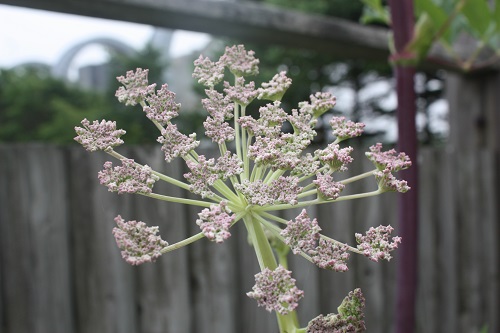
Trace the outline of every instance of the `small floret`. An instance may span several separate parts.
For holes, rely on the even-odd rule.
[[[292,79],[287,77],[285,71],[281,71],[281,72],[277,74],[268,82],[262,83],[262,88],[259,88],[257,97],[259,100],[263,100],[280,101],[285,93],[292,83]]]
[[[337,138],[337,142],[339,142],[351,138],[359,136],[362,134],[365,126],[365,124],[361,123],[356,123],[352,121],[344,119],[346,117],[333,117],[329,123],[332,128],[332,132]]]
[[[348,267],[346,263],[350,255],[348,251],[348,246],[328,239],[321,238],[315,252],[311,254],[311,258],[314,264],[323,269],[328,269],[333,270],[339,272],[343,272],[348,271]]]
[[[168,85],[164,84],[161,88],[156,94],[151,95],[146,98],[148,105],[143,108],[143,110],[148,118],[157,122],[164,126],[173,118],[177,117],[181,105],[175,102],[175,98],[176,94],[168,89]]]
[[[217,205],[213,205],[209,208],[204,209],[198,214],[200,218],[196,220],[196,224],[200,227],[203,233],[208,239],[217,243],[221,243],[225,240],[231,236],[229,229],[235,218],[234,214],[230,215],[231,211],[227,207],[227,203],[223,201]]]
[[[332,177],[328,174],[317,173],[316,178],[313,182],[316,186],[318,193],[319,197],[325,200],[334,200],[338,198],[341,192],[345,187],[345,185],[339,182],[334,181]]]
[[[360,289],[358,288],[353,291],[351,291],[338,308],[338,314],[329,314],[325,316],[321,315],[310,321],[307,327],[307,333],[358,333],[363,332],[366,330],[363,311],[365,307],[365,299]]]
[[[257,75],[259,72],[258,66],[259,64],[259,60],[255,58],[255,52],[250,50],[248,53],[243,45],[237,45],[225,48],[225,52],[218,61],[225,65],[236,77],[245,76]]]
[[[360,251],[371,260],[377,262],[380,260],[385,260],[389,261],[392,257],[389,253],[396,249],[401,241],[401,237],[396,236],[392,237],[392,241],[389,239],[391,234],[394,229],[390,226],[385,226],[381,225],[375,228],[371,227],[366,233],[366,235],[362,235],[358,233],[355,234],[356,240],[359,245],[357,246]]]
[[[73,139],[81,144],[86,150],[92,152],[100,150],[105,150],[109,148],[119,146],[125,142],[120,137],[126,133],[126,131],[121,129],[116,129],[116,122],[103,120],[101,122],[95,121],[91,124],[86,118],[81,121],[83,127],[75,127],[75,131],[79,135]]]
[[[198,59],[194,61],[195,68],[192,77],[198,79],[198,83],[202,84],[208,87],[213,88],[217,83],[221,82],[224,76],[224,64],[219,61],[217,62],[212,62],[208,57],[204,58],[201,54]]]
[[[118,246],[122,251],[121,253],[126,262],[133,265],[139,265],[146,262],[153,262],[162,255],[161,250],[169,244],[160,238],[162,236],[156,235],[160,229],[156,226],[152,227],[147,227],[145,223],[141,221],[125,221],[119,214],[114,220],[117,225],[112,231]]]
[[[289,246],[294,254],[299,254],[301,251],[307,254],[311,250],[315,249],[320,236],[319,233],[321,230],[315,217],[312,221],[309,217],[305,209],[295,218],[295,220],[288,221],[286,228],[281,231],[281,234],[284,238],[285,244]]]
[[[255,275],[255,284],[252,291],[247,293],[248,296],[256,300],[259,306],[264,306],[268,312],[275,311],[282,315],[285,315],[294,310],[298,305],[298,301],[304,296],[304,292],[297,288],[295,284],[296,280],[291,277],[291,271],[286,270],[283,266],[279,265],[275,270],[271,270],[268,268],[263,269],[262,272]]]
[[[118,192],[118,194],[129,193],[135,193],[148,194],[152,192],[153,185],[160,178],[153,174],[151,169],[148,165],[143,166],[136,164],[133,159],[122,159],[122,166],[116,166],[113,168],[112,162],[107,161],[104,165],[104,169],[97,174],[101,184],[106,186],[110,192]]]
[[[397,154],[395,150],[393,149],[383,152],[382,149],[383,148],[381,143],[377,143],[377,144],[370,147],[370,152],[365,153],[369,160],[373,162],[377,169],[381,171],[386,169],[393,172],[409,168],[411,166],[411,162],[409,156],[402,152]]]
[[[115,94],[119,102],[124,103],[128,106],[129,105],[133,106],[145,100],[148,95],[153,94],[156,84],[148,85],[148,74],[149,70],[145,69],[137,68],[135,72],[133,71],[127,71],[126,76],[121,76],[117,77],[118,81],[124,85],[118,88]]]

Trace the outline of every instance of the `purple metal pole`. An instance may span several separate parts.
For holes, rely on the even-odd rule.
[[[415,314],[417,281],[418,227],[418,194],[417,137],[415,120],[416,114],[416,97],[414,87],[415,68],[397,65],[395,69],[398,103],[397,113],[398,121],[398,149],[408,154],[413,163],[412,167],[401,172],[401,177],[406,180],[411,188],[409,192],[399,195],[399,209],[398,214],[400,234],[403,240],[400,247],[397,271],[397,292],[395,333],[413,333],[415,328]],[[414,22],[413,0],[389,0],[393,34],[397,54],[403,52],[404,48],[413,36]]]

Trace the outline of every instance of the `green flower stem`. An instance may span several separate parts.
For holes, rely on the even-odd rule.
[[[244,166],[244,179],[249,179],[250,177],[250,172],[249,174],[250,166],[250,160],[248,156],[248,148],[251,144],[252,138],[253,136],[249,134],[248,133],[247,143],[246,141],[246,146],[244,146],[244,154],[243,158]]]
[[[264,219],[261,220],[261,221],[278,239],[284,243],[285,243],[284,238],[281,234],[282,229],[275,225],[269,222]],[[304,258],[310,262],[314,264],[314,263],[311,257],[302,251],[300,251],[299,254],[300,255]]]
[[[219,178],[213,185],[214,188],[226,198],[230,201],[240,202],[240,198],[221,180]]]
[[[162,180],[171,184],[172,184],[189,191],[191,189],[190,188],[189,184],[183,182],[171,177],[165,175],[159,172],[153,170],[152,173],[157,176]],[[128,158],[118,153],[112,149],[111,148],[106,150],[106,153],[120,160],[126,159]],[[140,166],[144,166],[140,164],[135,162],[135,165]]]
[[[260,269],[262,270],[266,268],[273,270],[277,269],[277,263],[268,240],[261,225],[258,221],[254,214],[250,215],[247,215],[243,217],[244,222],[255,250],[259,264]]]
[[[318,194],[317,193],[317,189],[314,189],[298,194],[297,198],[300,198],[298,199],[312,195]]]
[[[161,250],[161,253],[164,254],[183,247],[205,237],[205,235],[201,232],[197,234],[178,242],[173,244],[169,245]]]
[[[243,160],[241,142],[240,125],[238,121],[239,117],[239,104],[235,102],[234,105],[234,119],[235,139],[236,150],[237,156],[241,159],[239,160]]]
[[[351,183],[368,177],[374,175],[372,174],[378,170],[376,169],[369,171],[343,180],[339,182],[345,185]]]
[[[155,120],[153,119],[151,120],[161,133],[164,129],[164,127],[159,123]],[[198,155],[194,149],[190,151],[189,152],[190,155],[188,155],[196,160],[198,159]],[[142,107],[146,106],[145,102],[142,102],[140,103]]]
[[[248,171],[247,173],[248,167],[248,150],[249,140],[247,140],[247,130],[244,128],[242,128],[241,131],[242,152],[242,159],[244,166],[244,171],[241,176],[241,178],[246,179],[248,179]],[[241,117],[244,117],[246,114],[246,106],[241,105]]]
[[[190,237],[176,243],[169,245],[161,250],[161,253],[164,254],[183,247],[192,243],[205,237],[205,235],[201,232],[199,233],[194,235]],[[246,213],[244,212],[236,215],[234,222],[230,225],[232,226],[242,218]]]
[[[362,252],[356,248],[349,245],[336,240],[322,234],[320,234],[320,237],[327,240],[331,241],[331,242],[346,246],[352,252],[363,255],[363,252]]]
[[[332,203],[342,201],[357,199],[369,197],[378,195],[385,192],[379,189],[374,191],[356,194],[350,195],[342,196],[334,200],[324,200],[318,199],[300,202],[296,205],[286,204],[274,205],[259,207],[255,207],[254,210],[258,212],[281,210],[289,209],[294,208],[300,208],[315,205],[327,203]]]
[[[221,156],[225,155],[225,154],[227,151],[227,147],[225,142],[222,142],[224,143],[218,145],[219,147],[219,149]]]
[[[301,193],[307,192],[308,191],[317,185],[315,185],[315,184],[311,182],[311,183],[303,187]]]
[[[270,244],[259,220],[259,216],[256,214],[247,215],[243,217],[248,232],[256,253],[261,270],[268,268],[274,271],[277,267],[277,263]],[[278,323],[280,331],[280,333],[290,333],[294,332],[298,326],[298,321],[296,311],[290,311],[287,315],[283,315],[276,313]]]
[[[305,175],[299,179],[299,182],[302,182],[316,175],[316,173],[320,173],[329,168],[329,166],[328,165],[324,165],[314,173],[309,174]]]
[[[215,203],[213,203],[199,200],[188,199],[175,197],[167,196],[155,193],[151,193],[147,194],[139,193],[139,194],[156,199],[164,201],[172,202],[191,205],[195,206],[208,207],[209,207]]]
[[[287,170],[283,170],[279,169],[273,172],[271,170],[266,177],[264,181],[264,183],[269,184],[274,180],[278,178],[283,175],[286,171]]]
[[[157,127],[160,132],[161,133],[164,129],[164,127],[159,123],[157,121],[153,119],[154,120],[151,120],[156,127]],[[140,103],[144,108],[145,104],[144,102],[143,102]]]
[[[219,148],[221,156],[223,156],[225,155],[227,151],[227,147],[225,142],[221,143],[223,144],[219,144]],[[232,176],[229,178],[233,188],[235,188],[235,184],[239,183],[236,176]],[[239,196],[240,200],[242,199],[242,195],[238,193],[238,198]],[[230,190],[229,187],[228,189]]]
[[[286,225],[288,222],[288,221],[282,218],[266,212],[259,212],[260,217],[261,216],[275,221]]]
[[[280,234],[282,230],[278,227],[264,219],[261,215],[255,215],[255,219],[256,218],[271,232],[275,235],[276,239],[272,240],[275,245],[272,245],[277,256],[279,264],[288,270],[288,254],[290,250],[289,246],[285,243],[284,239]],[[271,215],[270,213],[266,215]]]
[[[262,175],[263,174],[264,174],[267,168],[264,166],[258,165],[254,165],[254,167],[252,171],[251,182],[261,179]]]

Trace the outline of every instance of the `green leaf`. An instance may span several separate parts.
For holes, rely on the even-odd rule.
[[[415,0],[415,9],[418,16],[420,16],[424,13],[426,13],[432,21],[437,30],[438,30],[445,25],[448,19],[449,15],[447,12],[431,0]],[[443,35],[443,37],[448,43],[452,44],[452,36],[450,30],[447,28]]]
[[[359,21],[364,24],[373,23],[381,23],[389,25],[390,19],[389,13],[387,8],[383,5],[381,0],[361,0],[365,5],[363,9],[363,13]]]
[[[493,18],[493,22],[495,23],[495,27],[497,32],[500,32],[500,1],[496,0],[495,2],[495,6],[492,18]]]
[[[414,35],[412,39],[409,43],[405,48],[405,51],[415,56],[415,61],[420,62],[424,58],[425,58],[429,50],[432,45],[436,31],[436,27],[433,21],[430,16],[426,13],[422,13],[419,18],[415,26]]]
[[[469,26],[480,39],[484,40],[486,37],[490,23],[492,23],[492,12],[487,3],[486,0],[466,0],[465,4],[462,8],[461,12],[466,18],[469,24]]]

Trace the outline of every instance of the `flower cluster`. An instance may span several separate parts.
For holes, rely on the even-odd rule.
[[[252,81],[245,85],[245,81],[244,77],[237,77],[235,86],[231,86],[228,82],[224,82],[224,91],[229,99],[234,102],[246,107],[248,105],[254,100],[258,93],[255,87],[255,83]]]
[[[396,236],[392,238],[392,243],[389,238],[394,229],[390,226],[382,226],[382,225],[375,228],[371,228],[363,235],[356,233],[355,235],[358,246],[357,246],[360,251],[371,260],[377,262],[380,260],[385,260],[389,261],[392,257],[389,253],[396,249],[401,241],[401,237]]]
[[[321,150],[316,150],[315,155],[324,165],[328,165],[330,170],[333,172],[340,171],[347,171],[347,164],[352,163],[353,159],[350,155],[354,149],[352,147],[348,147],[342,148],[337,144],[332,144],[328,145],[325,149]]]
[[[328,269],[333,270],[339,272],[344,272],[348,271],[348,267],[346,263],[350,256],[349,252],[349,247],[345,244],[339,243],[339,242],[328,239],[321,238],[318,245],[315,250],[312,254],[312,262],[322,269]]]
[[[258,64],[259,66],[259,60],[255,58],[255,51],[246,51],[243,45],[237,45],[230,47],[226,47],[224,55],[220,56],[219,62],[225,65],[236,77],[256,75],[259,73]]]
[[[291,277],[291,272],[280,265],[275,269],[273,270],[266,268],[254,276],[256,282],[251,292],[246,293],[248,296],[256,300],[259,306],[264,306],[269,313],[274,310],[282,315],[286,315],[287,314],[298,306],[298,301],[303,297],[304,293],[303,291],[297,288],[295,284],[296,280]]]
[[[121,159],[122,165],[113,167],[112,162],[108,161],[104,163],[104,169],[97,174],[101,184],[106,186],[110,192],[118,192],[118,194],[129,193],[136,193],[147,194],[151,193],[154,183],[160,178],[153,174],[151,169],[148,165],[142,166],[137,164],[131,159]]]
[[[311,103],[307,102],[303,102],[299,103],[300,109],[307,113],[312,114],[316,118],[317,118],[329,110],[333,108],[336,104],[336,97],[331,94],[332,93],[326,92],[317,92],[316,94],[310,95],[310,99]],[[358,125],[358,127],[365,128],[361,125]]]
[[[333,117],[329,123],[331,126],[333,135],[337,137],[337,142],[339,142],[351,138],[356,137],[361,135],[365,126],[363,123],[356,123],[345,119],[345,117]]]
[[[227,203],[223,201],[217,205],[212,205],[209,209],[205,209],[198,214],[200,218],[196,220],[196,224],[200,227],[203,233],[208,239],[216,242],[217,243],[222,243],[223,241],[231,236],[230,232],[228,231],[235,218],[234,214],[230,215],[231,211],[227,207]]]
[[[383,147],[381,143],[377,143],[377,144],[370,147],[370,152],[365,153],[369,160],[373,162],[377,169],[382,171],[386,169],[393,172],[409,168],[411,166],[411,162],[408,156],[402,152],[396,155],[396,151],[393,149],[386,151],[382,151]]]
[[[161,251],[169,244],[156,234],[160,231],[158,227],[147,227],[145,223],[141,221],[126,221],[119,215],[114,219],[117,225],[112,231],[118,246],[122,251],[121,253],[123,258],[129,263],[133,265],[139,265],[146,262],[153,262],[162,255]]]
[[[351,332],[353,333],[366,331],[363,310],[365,306],[365,299],[360,289],[358,288],[348,294],[338,309],[338,314],[329,314],[325,316],[320,315],[309,322],[307,329],[307,333],[324,333],[328,332],[335,333]]]
[[[230,177],[240,174],[243,170],[242,162],[237,157],[237,156],[228,151],[226,153],[218,158],[216,163],[214,158],[207,160],[204,155],[199,155],[197,162],[189,160],[186,163],[191,172],[184,174],[184,176],[191,184],[190,189],[193,193],[201,195],[204,198],[213,196],[213,193],[210,188],[217,180],[221,179],[225,180]]]
[[[288,245],[294,254],[299,254],[301,251],[307,253],[316,248],[317,242],[319,240],[321,228],[319,226],[316,217],[312,221],[309,217],[305,208],[295,219],[288,221],[287,225],[288,226],[281,231],[281,237],[283,235],[285,244]]]
[[[292,81],[284,70],[259,86],[246,77],[259,74],[259,62],[253,51],[247,51],[242,44],[225,48],[224,53],[216,62],[202,56],[195,60],[193,77],[206,88],[202,104],[208,116],[203,124],[206,136],[218,147],[219,156],[209,158],[195,151],[200,144],[195,133],[184,135],[172,121],[183,111],[166,83],[157,91],[155,84],[148,84],[148,70],[138,69],[117,78],[122,85],[115,94],[119,101],[128,105],[138,105],[160,132],[158,139],[167,163],[179,157],[186,165],[185,179],[176,179],[155,171],[115,152],[113,148],[123,143],[121,137],[126,131],[116,128],[116,122],[82,120],[83,127],[75,127],[78,136],[74,139],[90,151],[102,150],[121,161],[121,167],[107,161],[98,175],[100,182],[113,192],[142,194],[155,199],[200,207],[196,223],[202,231],[171,246],[157,235],[159,227],[147,227],[144,222],[125,221],[118,215],[113,233],[126,261],[134,265],[155,260],[162,254],[204,238],[221,244],[231,235],[230,228],[242,219],[248,232],[250,243],[255,249],[261,272],[255,275],[255,285],[247,295],[269,311],[277,311],[281,331],[334,332],[360,332],[365,329],[363,318],[364,298],[359,288],[350,293],[339,308],[339,313],[315,317],[306,328],[299,329],[293,313],[303,295],[287,266],[286,254],[291,251],[323,269],[345,272],[350,253],[362,254],[374,261],[391,259],[391,253],[402,240],[397,236],[390,238],[392,226],[372,228],[365,235],[355,234],[358,247],[353,247],[324,235],[317,219],[311,219],[304,208],[320,204],[373,196],[386,191],[406,192],[409,188],[405,181],[396,179],[392,173],[409,167],[411,163],[407,155],[390,150],[384,152],[380,143],[372,146],[366,156],[375,165],[375,169],[356,176],[341,177],[353,160],[353,147],[340,145],[341,141],[362,135],[365,124],[334,116],[329,122],[336,141],[312,152],[308,148],[317,135],[315,128],[321,117],[336,105],[336,98],[329,92],[317,92],[290,110],[281,101]],[[152,192],[153,185],[160,180],[192,193],[196,198],[174,197]],[[378,190],[345,195],[343,191],[349,184],[374,176]],[[292,208],[302,208],[301,214],[289,221],[281,218],[279,211]],[[249,113],[256,99],[271,101]],[[232,78],[225,80],[225,73],[232,73]],[[250,116],[257,110],[259,117]]]
[[[164,126],[169,123],[171,119],[177,117],[181,106],[180,104],[175,102],[175,98],[176,94],[169,90],[168,89],[168,85],[164,84],[161,88],[156,94],[153,94],[146,97],[147,105],[143,107],[143,110],[146,114],[147,118],[153,121],[155,121]]]
[[[284,243],[289,246],[294,254],[298,254],[302,252],[311,257],[311,261],[319,267],[323,269],[328,269],[340,272],[344,272],[348,270],[346,262],[349,258],[348,246],[325,238],[321,238],[320,233],[321,230],[316,219],[311,220],[304,209],[295,219],[287,222],[287,227],[282,230],[280,234],[283,238]]]
[[[218,83],[224,78],[224,65],[220,61],[216,62],[212,62],[208,57],[204,58],[201,54],[198,59],[194,62],[195,68],[194,72],[192,76],[198,79],[198,83],[202,84],[208,87],[214,87]]]
[[[341,192],[345,187],[345,185],[339,182],[334,181],[331,175],[318,173],[315,180],[313,182],[316,186],[318,191],[318,195],[322,198],[326,200],[334,200],[338,198]]]
[[[370,147],[370,152],[365,153],[369,160],[373,162],[377,170],[374,174],[379,187],[383,191],[395,191],[403,193],[407,192],[410,188],[405,180],[397,180],[392,173],[401,170],[409,168],[411,166],[411,162],[408,156],[404,153],[395,154],[397,152],[393,149],[386,151],[382,151],[382,143],[378,143]]]
[[[103,120],[101,122],[95,121],[91,124],[86,118],[80,122],[84,127],[75,127],[75,131],[79,135],[74,139],[83,146],[88,151],[92,152],[100,150],[105,150],[109,148],[119,146],[125,142],[120,137],[127,132],[121,129],[116,129],[116,122]]]
[[[292,176],[280,177],[277,179],[272,181],[269,185],[260,180],[253,182],[246,180],[240,184],[236,184],[235,188],[244,195],[250,204],[262,206],[283,203],[287,203],[291,205],[297,204],[297,197],[302,188],[298,186],[299,178]]]
[[[274,101],[278,101],[282,99],[283,96],[286,91],[292,84],[292,80],[286,76],[286,71],[281,71],[280,73],[275,75],[269,82],[262,84],[262,88],[259,88],[257,92],[258,93],[257,98],[262,100],[262,99]]]
[[[144,100],[147,96],[153,93],[156,86],[156,84],[148,85],[148,76],[149,70],[138,69],[135,71],[128,71],[125,76],[116,77],[118,81],[123,84],[123,87],[119,87],[115,95],[121,103],[125,103],[125,105],[129,105],[133,106],[139,103]]]
[[[170,123],[162,129],[161,134],[162,134],[157,140],[162,146],[161,150],[164,152],[166,161],[169,162],[175,158],[180,156],[183,157],[193,150],[199,145],[199,141],[196,141],[196,134],[192,134],[187,136],[179,131],[178,130],[176,125]]]

